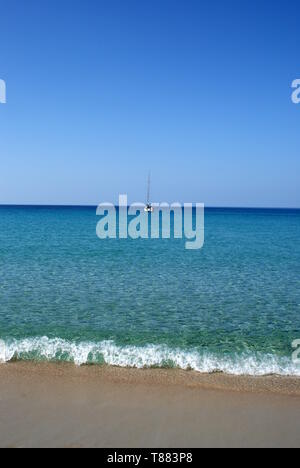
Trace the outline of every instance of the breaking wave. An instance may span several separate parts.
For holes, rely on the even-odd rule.
[[[0,341],[0,362],[8,362],[14,360],[56,361],[71,362],[77,365],[92,364],[109,365],[121,367],[147,368],[154,367],[166,368],[168,367],[193,370],[204,373],[222,372],[226,374],[260,376],[267,375],[300,376],[300,366],[293,362],[291,358],[259,353],[244,353],[221,357],[208,351],[188,350],[177,348],[173,349],[164,345],[153,345],[137,346],[131,345],[121,346],[112,341],[103,341],[98,343],[90,342],[81,342],[77,343],[57,338],[40,337],[15,340]]]

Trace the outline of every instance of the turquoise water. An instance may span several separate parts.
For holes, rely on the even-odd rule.
[[[87,363],[142,367],[147,366],[178,367],[206,372],[221,371],[234,374],[280,374],[300,375],[300,366],[292,361],[292,341],[300,338],[300,210],[273,210],[207,209],[205,215],[205,247],[197,252],[184,249],[184,240],[99,240],[96,235],[96,208],[18,207],[0,207],[0,358],[3,362],[15,359],[50,360],[54,361],[63,360],[83,364]]]

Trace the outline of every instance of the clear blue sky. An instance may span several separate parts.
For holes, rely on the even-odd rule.
[[[300,76],[300,1],[224,0],[210,1],[182,0],[0,0],[0,77],[7,82],[7,105],[0,105],[0,203],[73,204],[97,204],[104,201],[116,201],[119,193],[128,193],[131,201],[143,201],[145,197],[147,174],[152,169],[152,201],[196,201],[215,206],[251,206],[300,207],[300,107],[291,103],[291,82]]]

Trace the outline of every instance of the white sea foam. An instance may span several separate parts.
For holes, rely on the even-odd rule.
[[[5,362],[6,358],[6,345],[4,341],[2,340],[0,340],[0,363],[3,362]]]
[[[234,375],[253,375],[257,376],[268,375],[300,376],[300,366],[294,363],[291,358],[275,356],[271,354],[249,353],[221,357],[205,351],[201,352],[195,350],[173,349],[163,345],[129,346],[118,346],[112,341],[103,341],[98,343],[88,342],[76,343],[57,338],[53,339],[43,337],[39,338],[30,338],[18,340],[9,340],[5,343],[0,341],[0,361],[7,362],[16,359],[35,359],[51,361],[64,361],[73,362],[77,365],[90,364],[104,364],[122,367],[134,367],[138,368],[151,367],[165,367],[169,366],[184,369],[190,369],[204,373],[221,372]]]

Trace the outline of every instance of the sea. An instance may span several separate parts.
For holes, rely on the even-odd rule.
[[[185,239],[99,239],[95,233],[98,220],[95,207],[0,206],[0,362],[16,361],[70,362],[76,365],[90,365],[147,368],[177,368],[207,373],[220,372],[236,375],[300,375],[300,365],[295,358],[296,341],[300,339],[300,210],[205,208],[205,243],[201,250],[185,250]]]

